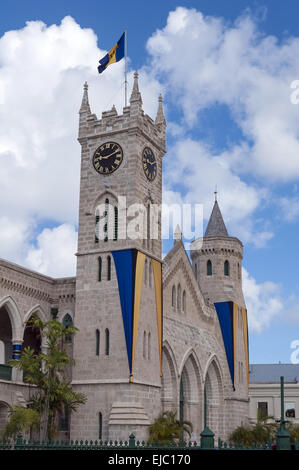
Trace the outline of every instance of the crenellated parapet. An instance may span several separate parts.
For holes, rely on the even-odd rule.
[[[79,128],[78,141],[82,144],[88,139],[96,138],[97,139],[104,135],[113,138],[113,134],[121,135],[130,132],[137,132],[143,134],[155,146],[160,149],[162,146],[165,154],[165,141],[166,121],[163,113],[162,96],[159,96],[157,115],[155,121],[142,110],[142,99],[138,83],[138,72],[134,73],[134,83],[130,100],[130,105],[123,108],[123,114],[118,114],[114,104],[111,110],[102,112],[102,116],[99,120],[96,115],[91,113],[88,97],[88,86],[85,82],[83,97],[81,107],[79,113]]]

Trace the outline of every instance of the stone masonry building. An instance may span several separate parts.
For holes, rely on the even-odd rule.
[[[22,374],[7,364],[10,359],[20,357],[21,349],[28,345],[37,350],[47,348],[26,323],[35,312],[45,321],[55,314],[62,323],[75,325],[79,330],[67,347],[77,363],[71,370],[72,387],[86,395],[87,402],[60,424],[61,433],[69,439],[127,439],[131,431],[141,440],[148,436],[148,427],[162,410],[176,410],[178,418],[192,421],[196,440],[204,427],[205,408],[208,427],[224,439],[239,425],[248,421],[248,353],[247,316],[242,290],[241,267],[244,247],[237,238],[229,236],[216,199],[204,237],[192,242],[191,261],[184,247],[180,230],[176,230],[174,246],[162,261],[161,211],[151,211],[162,204],[162,160],[166,152],[165,138],[166,127],[161,96],[159,100],[157,116],[153,121],[144,111],[136,72],[129,106],[124,107],[120,116],[114,108],[102,113],[101,119],[91,112],[86,83],[79,115],[79,141],[82,150],[77,261],[76,277],[56,279],[0,259],[0,431],[6,422],[9,410],[15,405],[26,405],[32,387],[23,382]],[[128,236],[121,221],[123,212],[127,215],[126,221],[141,237]]]

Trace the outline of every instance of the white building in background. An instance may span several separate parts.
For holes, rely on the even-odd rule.
[[[280,377],[284,376],[284,399],[285,419],[295,424],[299,424],[299,364],[282,364],[251,364],[249,376],[250,384],[249,395],[250,399],[249,406],[249,415],[251,423],[257,422],[258,409],[262,416],[271,416],[279,420],[281,416],[281,398]]]

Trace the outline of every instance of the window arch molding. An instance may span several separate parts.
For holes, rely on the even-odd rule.
[[[175,285],[173,285],[172,290],[172,306],[175,311],[176,309],[176,289]]]
[[[228,260],[225,260],[224,265],[224,274],[225,276],[229,276],[230,274],[230,265]]]
[[[182,285],[178,284],[177,291],[177,311],[180,312],[181,310],[181,304],[182,300],[181,297],[181,286]]]
[[[213,271],[212,266],[212,261],[209,259],[207,262],[207,276],[212,276]]]
[[[187,291],[183,290],[182,299],[182,312],[185,313],[186,313],[186,292]]]
[[[105,331],[105,355],[108,356],[110,355],[110,333],[108,328],[106,328]]]
[[[62,323],[64,327],[74,326],[73,325],[73,320],[72,316],[68,313],[65,313],[65,314],[62,319]],[[69,337],[68,334],[65,338],[65,342],[68,343],[72,343],[72,338],[71,334]]]
[[[89,214],[95,214],[95,243],[99,243],[99,241],[106,241],[110,240],[115,241],[118,239],[119,230],[118,221],[118,198],[116,194],[109,190],[101,193],[100,195],[93,204],[93,207]],[[104,233],[100,233],[100,229],[104,228]]]

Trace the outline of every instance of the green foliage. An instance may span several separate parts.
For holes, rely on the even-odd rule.
[[[287,432],[288,431],[289,431],[291,439],[291,442],[294,442],[296,439],[298,442],[299,438],[299,425],[293,424],[292,422],[288,422],[286,425]]]
[[[176,416],[176,412],[170,411],[162,412],[149,428],[149,437],[150,441],[161,442],[172,442],[176,439],[181,438],[182,433],[185,432],[190,436],[193,429],[192,423],[188,421],[183,421],[177,420]]]
[[[253,426],[240,426],[236,428],[230,436],[229,439],[231,441],[239,444],[243,442],[247,446],[251,446],[252,443],[265,443],[272,439],[275,440],[280,424],[279,422],[275,422],[272,416],[261,417],[263,416],[258,412],[257,417],[258,418],[257,423]],[[290,434],[291,442],[294,442],[295,440],[299,440],[299,425],[296,425],[291,422],[286,422],[286,429]]]
[[[66,408],[72,411],[76,411],[79,405],[86,403],[86,398],[83,394],[74,392],[71,387],[71,382],[66,379],[65,374],[66,367],[70,365],[75,365],[73,359],[69,357],[64,347],[66,339],[73,335],[78,330],[73,326],[64,326],[57,319],[52,319],[46,322],[43,322],[34,314],[30,321],[31,325],[38,330],[45,341],[46,353],[40,352],[36,353],[31,347],[24,348],[20,359],[8,361],[10,365],[23,371],[24,382],[37,385],[29,401],[27,409],[23,409],[23,412],[29,408],[39,414],[40,419],[41,439],[50,438],[54,438],[57,429],[58,412],[64,413]],[[8,431],[4,430],[8,436]]]
[[[273,417],[268,416],[262,417],[258,413],[258,419],[257,423],[253,426],[240,426],[235,429],[229,437],[229,441],[240,444],[241,442],[246,446],[250,446],[254,443],[265,443],[270,441],[268,440],[274,439],[278,429],[279,425],[273,421]]]
[[[6,426],[2,435],[2,439],[6,440],[10,437],[16,437],[19,432],[24,431],[28,431],[31,429],[35,430],[39,429],[40,421],[40,414],[35,410],[29,408],[25,408],[20,406],[15,406],[10,413],[10,419]]]

